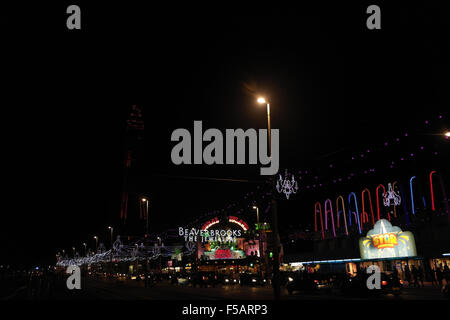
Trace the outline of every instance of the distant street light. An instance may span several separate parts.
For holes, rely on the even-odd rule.
[[[445,134],[446,137],[450,137],[450,131],[447,131]]]
[[[257,100],[258,103],[267,105],[267,111],[268,129],[268,143],[269,157],[271,157],[271,132],[270,113],[270,105],[263,97],[259,97]]]
[[[95,239],[96,243],[95,249],[95,253],[97,253],[98,247],[98,237],[96,236],[92,237]]]
[[[111,231],[111,249],[113,246],[113,227],[109,226],[108,225],[108,229],[112,230]]]
[[[271,215],[272,229],[275,241],[275,245],[274,252],[276,257],[273,264],[273,282],[274,296],[277,301],[280,297],[280,279],[279,260],[280,244],[280,240],[278,232],[277,209],[277,202],[274,196],[271,201]],[[264,97],[259,97],[257,100],[258,103],[267,105],[267,110],[268,132],[268,143],[269,157],[271,157],[271,134],[270,111],[270,105]]]
[[[141,200],[142,203],[145,204],[146,207],[145,208],[146,224],[146,234],[148,234],[148,227],[149,229],[148,220],[148,213],[149,201],[146,197],[142,197]]]

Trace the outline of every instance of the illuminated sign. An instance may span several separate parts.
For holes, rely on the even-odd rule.
[[[397,234],[395,233],[385,233],[387,234],[382,234],[373,236],[372,239],[373,246],[378,249],[389,248],[394,248],[394,246],[398,245]]]
[[[238,225],[245,231],[246,231],[250,228],[248,226],[243,220],[233,216],[229,216],[229,222],[234,223]]]
[[[375,223],[374,228],[369,231],[366,237],[360,238],[359,243],[361,259],[395,258],[400,257],[412,257],[417,255],[414,236],[410,231],[403,232],[399,227],[393,226],[391,224],[387,219],[380,219]]]
[[[217,249],[216,251],[215,249],[214,255],[215,259],[231,259],[232,257],[232,255],[230,249]]]
[[[219,223],[219,219],[217,217],[213,219],[208,221],[202,226],[201,230],[205,231],[209,229],[212,226],[218,223]]]

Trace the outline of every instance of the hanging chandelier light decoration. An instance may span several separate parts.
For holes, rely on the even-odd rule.
[[[279,178],[277,181],[276,188],[278,192],[279,193],[283,193],[286,197],[288,201],[291,194],[296,194],[298,189],[298,184],[295,180],[294,175],[291,175],[291,179],[289,179],[289,174],[288,176],[287,168],[285,171],[285,175],[284,180],[281,174],[280,173]]]
[[[383,202],[385,207],[388,207],[392,205],[392,204],[395,206],[399,206],[401,203],[401,198],[399,194],[394,191],[391,183],[388,183],[388,189],[386,193],[383,193]]]

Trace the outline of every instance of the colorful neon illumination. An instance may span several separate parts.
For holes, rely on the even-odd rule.
[[[357,221],[359,233],[361,234],[360,218],[358,206],[357,202],[357,198],[354,192],[351,192],[349,195],[348,199],[349,207],[349,223],[350,227],[352,225],[351,220],[352,213],[351,208],[351,197],[353,196],[356,212],[352,212],[355,216],[355,220]]]
[[[429,176],[430,184],[431,201],[432,211],[435,211],[434,194],[433,189],[433,184],[432,177],[433,173],[436,173],[436,171],[432,171]]]
[[[322,210],[320,202],[316,202],[314,206],[314,216],[315,228],[315,232],[319,231],[318,230],[317,221],[317,206],[319,206],[320,220],[321,225],[321,229],[322,239],[324,239],[324,232],[323,223],[322,214]]]
[[[229,222],[234,223],[238,225],[245,231],[247,231],[249,228],[247,224],[241,219],[238,218],[234,216],[229,216]]]
[[[371,214],[372,221],[372,225],[376,224],[375,223],[375,222],[372,203],[371,196],[369,189],[367,189],[367,188],[363,190],[361,195],[362,197],[362,211],[361,215],[362,223],[360,224],[363,224],[367,222],[369,222],[368,215],[365,209],[365,206],[364,195],[367,191],[369,198],[369,203]]]
[[[374,235],[371,240],[372,240],[373,246],[378,249],[389,248],[393,248],[398,245],[397,233],[386,233],[384,234]]]
[[[361,237],[359,241],[360,253],[362,259],[398,258],[401,257],[412,257],[417,256],[417,253],[415,244],[414,235],[409,231],[402,231],[398,226],[392,226],[390,222],[384,219],[380,219],[376,223],[373,228],[368,232],[366,237]]]
[[[208,230],[210,227],[218,223],[219,223],[219,219],[216,217],[214,218],[213,219],[208,221],[202,226],[201,230],[204,231]]]
[[[230,249],[216,249],[214,253],[214,258],[217,259],[231,259],[232,257],[232,255]]]
[[[380,187],[383,188],[383,194],[385,194],[385,189],[384,185],[380,184],[379,184],[376,189],[376,196],[377,214],[377,220],[380,220],[380,213],[379,196],[379,191]],[[390,215],[388,211],[388,219],[390,222]]]
[[[328,212],[330,212],[333,231],[334,238],[335,237],[336,237],[335,227],[334,220],[334,216],[333,212],[332,203],[330,199],[327,199],[325,202],[324,206],[325,214],[325,229],[328,230],[327,222],[328,220]],[[329,205],[329,209],[327,205],[327,203]]]
[[[415,214],[414,198],[413,185],[413,183],[412,185],[413,180],[417,177],[413,176],[410,179],[410,189],[411,199],[411,203],[412,213]]]
[[[348,235],[347,220],[345,210],[344,198],[342,196],[338,196],[338,197],[336,200],[337,221],[337,227],[339,230],[340,224],[340,212],[342,211],[339,211],[339,200],[341,200],[344,223],[346,235]]]

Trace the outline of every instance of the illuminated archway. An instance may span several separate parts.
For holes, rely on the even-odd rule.
[[[357,202],[357,198],[354,192],[351,192],[348,197],[348,199],[349,207],[348,205],[349,211],[349,223],[350,227],[352,225],[351,218],[352,214],[351,207],[351,200],[352,196],[353,196],[355,207],[356,212],[352,212],[355,216],[355,220],[357,221],[359,233],[361,234],[360,218],[358,206]]]
[[[322,210],[320,202],[316,202],[314,206],[314,216],[315,228],[315,232],[319,231],[318,230],[317,219],[317,205],[319,208],[320,217],[321,229],[322,239],[324,239],[324,232],[323,223],[322,214]]]
[[[348,235],[347,220],[345,210],[345,206],[344,199],[342,196],[338,196],[337,200],[336,198],[336,203],[337,221],[337,227],[339,230],[340,224],[340,212],[342,211],[339,211],[339,199],[342,205],[342,210],[344,222],[345,229],[346,235]]]
[[[430,182],[431,200],[432,210],[436,212],[436,210],[433,186],[433,173],[437,173],[440,181],[441,191],[443,198],[444,202],[445,210],[448,216],[449,221],[450,219],[450,213],[447,196],[443,179],[441,175],[435,171],[432,171],[429,176]]]
[[[411,203],[412,214],[416,215],[415,214],[415,208],[414,197],[413,184],[412,184],[414,179],[417,177],[413,176],[410,179],[410,183],[409,181],[410,187]]]
[[[386,192],[386,190],[383,184],[379,184],[376,189],[376,196],[377,214],[377,220],[380,220],[380,211],[379,196],[379,192],[380,186],[383,190],[383,194],[387,193]],[[390,222],[390,215],[388,210],[388,219]]]
[[[366,189],[363,190],[361,195],[362,199],[362,210],[361,217],[362,221],[361,225],[362,225],[367,222],[369,222],[368,214],[365,209],[365,201],[364,194],[368,192],[368,196],[370,209],[372,221],[372,225],[376,224],[375,223],[374,215],[373,210],[372,202],[371,197],[370,190],[366,188]]]
[[[330,212],[333,231],[334,238],[336,235],[334,221],[334,217],[333,212],[332,203],[330,199],[327,199],[325,202],[324,206],[325,214],[325,229],[328,230],[328,224],[327,226],[328,218],[328,212]],[[328,205],[330,206],[327,206]]]
[[[435,211],[434,192],[433,189],[433,177],[432,177],[435,172],[436,174],[436,171],[432,171],[429,175],[430,187],[431,199],[431,203],[432,211]]]

